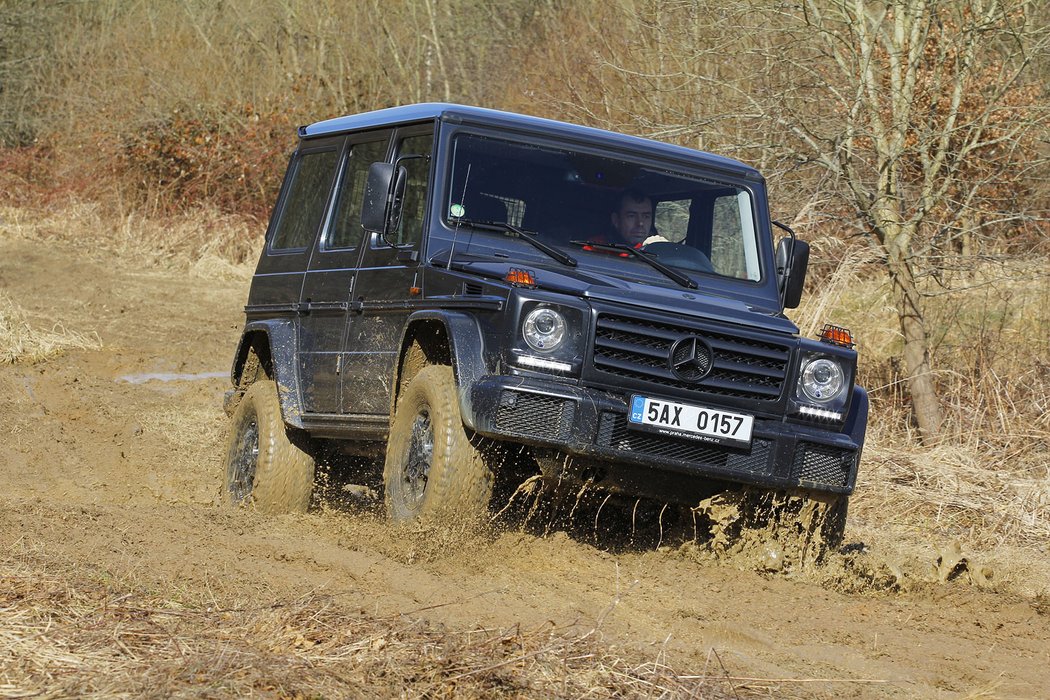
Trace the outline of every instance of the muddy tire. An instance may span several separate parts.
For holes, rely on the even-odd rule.
[[[282,419],[276,385],[273,381],[265,380],[251,384],[233,414],[225,465],[224,500],[232,505],[241,506],[252,504],[262,512],[272,513],[305,512],[309,505],[314,484],[315,462],[311,454],[292,440]]]
[[[472,444],[463,426],[452,368],[444,365],[431,365],[423,368],[411,379],[399,398],[391,427],[384,469],[385,503],[389,517],[396,521],[437,518],[447,518],[459,522],[479,519],[486,516],[493,489],[493,475],[486,462],[485,455]]]

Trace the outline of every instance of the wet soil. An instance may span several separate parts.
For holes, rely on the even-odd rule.
[[[69,351],[38,362],[0,365],[0,405],[3,421],[0,455],[0,545],[6,552],[29,551],[75,567],[90,568],[152,590],[181,591],[196,599],[213,594],[249,602],[290,599],[320,590],[348,609],[414,616],[455,629],[533,627],[549,622],[598,629],[606,644],[671,663],[679,673],[708,673],[713,658],[732,676],[761,679],[751,684],[777,697],[1045,697],[1050,687],[1050,611],[1045,600],[1005,592],[947,572],[942,581],[899,588],[883,580],[893,568],[865,552],[847,527],[847,553],[805,570],[775,565],[749,554],[687,545],[637,546],[555,529],[505,528],[479,534],[387,524],[364,489],[328,489],[329,499],[303,516],[269,516],[219,505],[220,461],[227,420],[221,409],[226,373],[239,333],[248,280],[209,280],[184,272],[136,269],[132,261],[116,261],[63,246],[0,239],[0,288],[26,310],[33,325],[97,332],[104,346],[98,350]]]

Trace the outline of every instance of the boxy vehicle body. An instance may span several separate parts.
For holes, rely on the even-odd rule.
[[[548,476],[589,481],[615,492],[687,502],[735,485],[827,495],[844,503],[854,488],[869,407],[864,390],[854,384],[857,357],[849,338],[833,331],[821,340],[804,339],[782,311],[798,305],[809,248],[791,234],[774,247],[764,180],[756,170],[734,160],[654,141],[543,119],[449,104],[423,104],[339,118],[303,127],[276,205],[245,309],[246,323],[234,360],[227,409],[235,418],[227,458],[227,491],[232,502],[252,500],[268,510],[305,509],[313,482],[313,455],[321,441],[385,453],[384,479],[388,509],[395,517],[416,517],[441,508],[484,510],[497,466],[481,443],[524,446]],[[617,245],[609,225],[625,191],[649,201],[655,223],[644,246]]]

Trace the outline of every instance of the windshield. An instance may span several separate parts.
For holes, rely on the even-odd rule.
[[[761,277],[751,192],[743,188],[667,169],[610,157],[471,134],[458,134],[453,141],[450,186],[445,196],[444,216],[450,226],[470,226],[480,231],[493,230],[491,224],[507,224],[534,233],[541,242],[570,253],[584,264],[607,266],[636,258],[615,247],[624,245],[647,254],[662,264],[689,273],[704,273],[757,282]]]

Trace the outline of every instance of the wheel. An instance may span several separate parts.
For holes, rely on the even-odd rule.
[[[391,427],[384,469],[385,500],[389,517],[396,521],[441,517],[459,521],[482,518],[487,512],[493,489],[493,476],[484,456],[471,442],[464,428],[460,412],[457,388],[451,366],[431,365],[423,368],[411,379],[399,398]]]
[[[261,511],[271,513],[305,512],[309,505],[314,483],[315,461],[311,454],[292,441],[282,419],[276,385],[272,380],[255,381],[250,386],[233,414],[226,458],[225,481],[225,498],[231,505],[247,505],[252,502]]]

